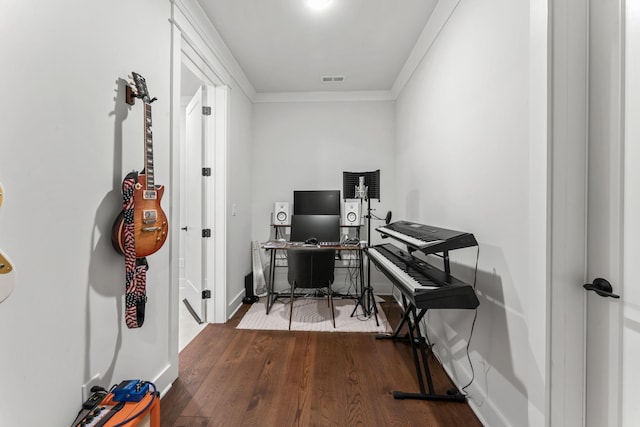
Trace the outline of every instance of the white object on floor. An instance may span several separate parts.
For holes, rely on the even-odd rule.
[[[348,299],[334,299],[336,327],[333,327],[331,311],[327,303],[327,298],[297,298],[294,302],[291,331],[355,332],[373,332],[380,333],[391,332],[391,328],[384,313],[378,304],[378,316],[379,326],[377,326],[373,314],[365,319],[360,306],[352,318],[351,317],[356,301]],[[275,330],[288,330],[289,318],[289,303],[278,301],[272,306],[269,315],[266,314],[265,303],[266,299],[262,298],[259,302],[253,304],[244,316],[236,328],[240,329]]]

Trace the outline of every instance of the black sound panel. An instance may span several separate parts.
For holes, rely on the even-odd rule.
[[[364,185],[368,187],[367,197],[370,199],[375,199],[380,200],[380,170],[368,172],[343,172],[343,190],[342,194],[344,199],[355,199],[355,187],[359,185],[360,177],[364,177]]]

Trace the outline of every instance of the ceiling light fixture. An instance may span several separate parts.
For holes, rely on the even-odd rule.
[[[331,4],[333,0],[305,0],[309,8],[310,8],[315,11],[320,11],[326,9]]]

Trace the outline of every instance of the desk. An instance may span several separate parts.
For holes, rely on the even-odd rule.
[[[334,249],[337,251],[355,251],[357,255],[357,260],[359,272],[360,292],[362,295],[364,288],[363,248],[359,245],[338,245],[326,246],[312,245],[280,241],[268,241],[261,244],[262,248],[270,252],[270,261],[268,275],[266,282],[267,294],[266,313],[269,314],[271,307],[280,294],[274,290],[276,259],[276,254],[278,250],[286,250],[293,247],[298,248],[308,248],[308,250],[312,250],[320,248],[327,249]]]

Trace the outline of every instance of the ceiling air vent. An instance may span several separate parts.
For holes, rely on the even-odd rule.
[[[322,76],[322,82],[324,83],[339,82],[343,82],[344,80],[344,76]]]

